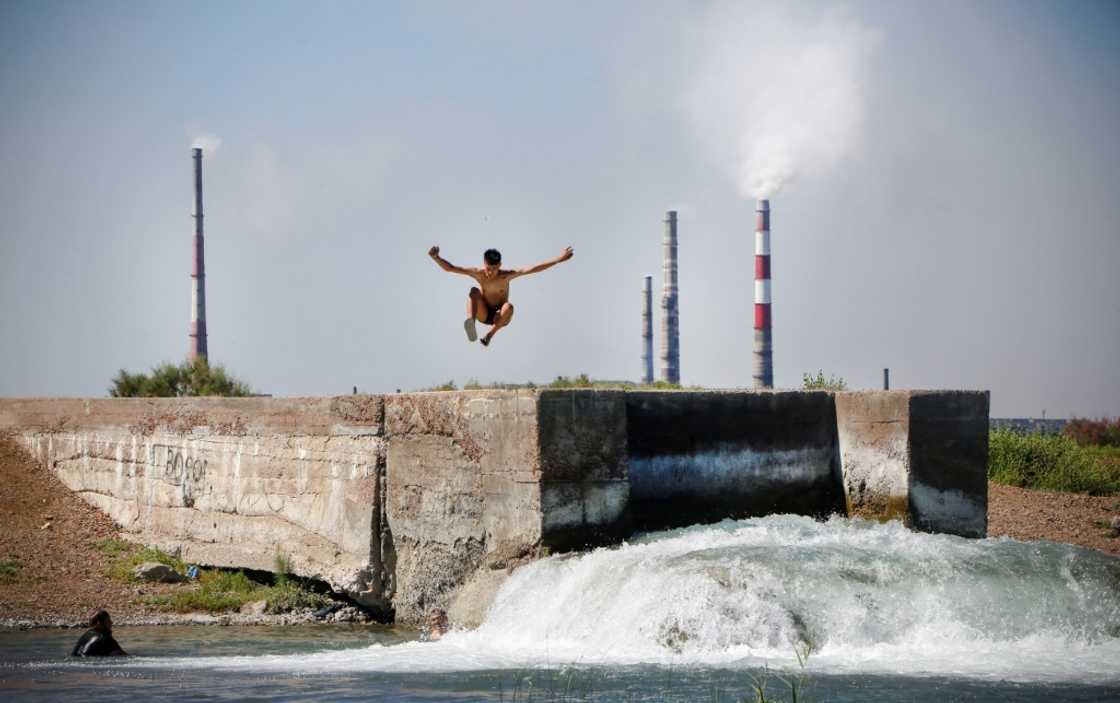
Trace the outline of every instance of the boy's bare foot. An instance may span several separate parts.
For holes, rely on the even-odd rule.
[[[473,342],[477,340],[476,320],[473,317],[465,319],[464,323],[464,327],[467,337],[470,342]]]

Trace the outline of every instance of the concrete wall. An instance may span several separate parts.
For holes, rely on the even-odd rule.
[[[457,603],[476,623],[506,570],[541,553],[612,543],[629,535],[634,526],[647,529],[779,512],[825,515],[837,511],[877,518],[902,518],[915,528],[979,536],[986,531],[987,394],[955,392],[665,392],[490,390],[326,398],[168,399],[0,399],[0,432],[14,434],[70,488],[116,520],[136,540],[178,553],[190,563],[272,570],[277,555],[289,560],[296,574],[321,579],[368,606],[394,612],[399,621],[416,622],[431,608]]]
[[[633,392],[627,394],[627,425],[632,514],[635,524],[645,530],[777,513],[824,515],[845,510],[836,451],[835,409],[831,394],[821,392]]]
[[[916,529],[975,537],[987,536],[987,475],[989,394],[985,392],[940,391],[894,391],[890,392],[844,392],[835,396],[841,471],[848,514],[881,519],[901,518]]]
[[[381,552],[378,540],[386,451],[381,400],[373,396],[282,399],[182,399],[0,400],[0,428],[15,430],[32,453],[47,464],[65,485],[108,514],[134,539],[181,555],[187,562],[272,570],[278,555],[290,561],[295,573],[322,579],[370,606],[388,607],[388,594],[383,592]]]
[[[986,536],[987,494],[988,393],[984,392],[944,391],[883,391],[861,392],[790,391],[706,392],[634,392],[626,394],[632,517],[636,527],[652,529],[776,513],[792,513],[818,516],[837,513],[876,519],[901,519],[916,529],[970,536]]]
[[[546,391],[472,391],[468,392],[282,399],[0,399],[0,430],[12,432],[70,488],[111,516],[134,539],[178,554],[190,563],[273,570],[277,555],[289,561],[296,574],[322,579],[367,606],[394,611],[398,621],[417,621],[433,606],[446,607],[456,589],[480,568],[502,569],[541,552],[612,542],[629,533],[625,460],[625,407],[621,393]]]

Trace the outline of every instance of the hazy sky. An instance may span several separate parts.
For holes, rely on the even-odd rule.
[[[413,389],[446,381],[546,381],[559,374],[635,380],[640,374],[640,292],[643,274],[652,273],[659,298],[662,221],[666,208],[680,211],[681,370],[683,383],[737,388],[751,385],[754,193],[771,194],[775,383],[796,388],[807,370],[840,375],[854,388],[877,388],[888,366],[894,387],[991,389],[993,415],[1120,415],[1120,8],[1115,1],[730,4],[672,3],[85,3],[8,1],[0,4],[0,395],[103,395],[117,369],[143,370],[186,355],[190,303],[192,142],[204,141],[208,319],[210,356],[264,393],[314,395]],[[433,243],[455,264],[476,265],[491,245],[513,266],[530,264],[575,246],[574,260],[511,285],[516,318],[489,349],[467,343],[461,328],[469,279],[441,272],[425,255]]]

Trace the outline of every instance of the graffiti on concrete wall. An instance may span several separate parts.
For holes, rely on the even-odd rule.
[[[159,478],[173,485],[181,487],[184,507],[193,507],[195,497],[207,473],[208,463],[206,459],[185,454],[182,448],[159,444],[152,444],[150,450],[150,470]]]

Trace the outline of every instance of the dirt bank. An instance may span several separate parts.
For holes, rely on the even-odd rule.
[[[1114,537],[1108,527],[1110,520],[1120,514],[1120,496],[1102,497],[1074,494],[1037,491],[989,483],[988,535],[992,537],[1006,535],[1019,540],[1045,540],[1075,544],[1120,556],[1120,538]]]

